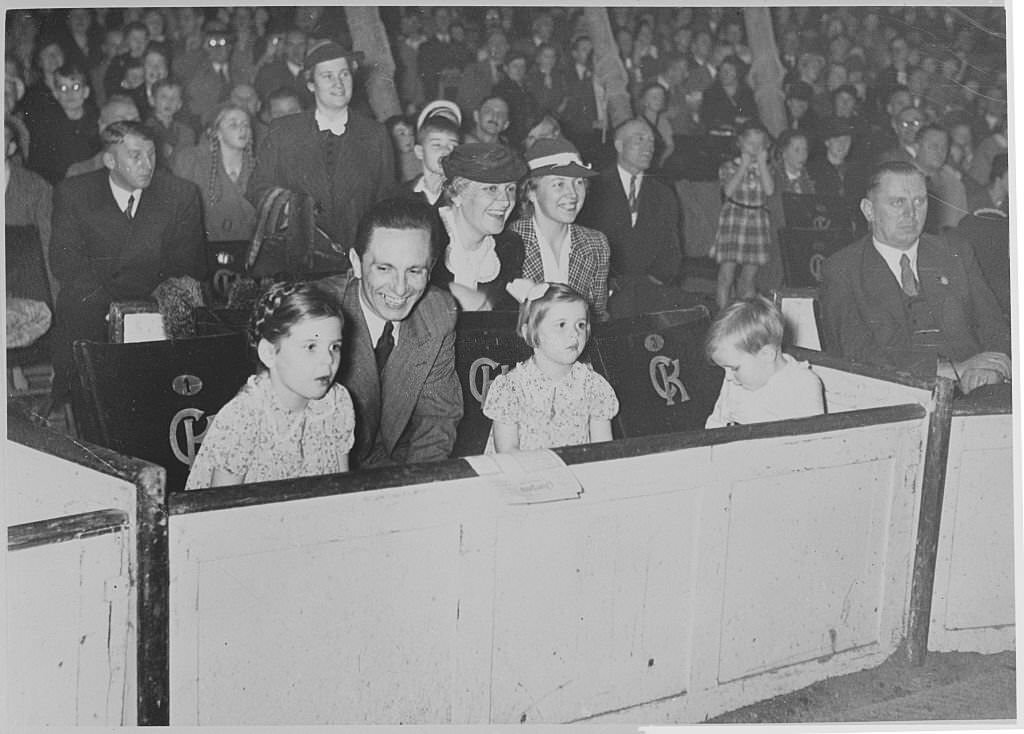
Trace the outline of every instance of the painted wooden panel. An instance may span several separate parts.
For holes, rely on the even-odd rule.
[[[690,668],[688,648],[696,590],[694,560],[702,492],[689,488],[666,493],[662,485],[657,493],[624,501],[593,497],[587,491],[579,501],[517,508],[502,517],[498,529],[495,574],[494,649],[491,722],[502,723],[567,721],[683,691]],[[686,455],[672,455],[675,472],[684,471]],[[616,467],[604,463],[605,471],[614,472]],[[650,471],[647,476],[668,476]]]
[[[1014,545],[1013,415],[973,415],[953,417],[950,446],[929,642],[930,649],[992,652],[1014,648]]]
[[[297,501],[171,518],[172,608],[181,612],[186,601],[198,615],[171,615],[172,724],[288,724],[449,722],[459,695],[453,690],[454,674],[460,660],[458,641],[461,597],[476,594],[464,585],[476,579],[463,573],[462,512],[473,512],[474,501],[458,483]]]
[[[418,724],[549,723],[592,719],[672,696],[694,700],[687,722],[769,696],[806,675],[837,674],[878,662],[900,640],[907,592],[925,418],[815,433],[812,420],[802,434],[696,446],[627,458],[571,464],[566,470],[584,487],[580,498],[525,505],[503,487],[511,477],[499,474],[171,516],[171,724]],[[748,637],[787,614],[778,645],[750,645]],[[768,518],[788,507],[782,533],[768,532]]]
[[[134,513],[135,501],[135,486],[130,482],[10,441],[4,441],[3,475],[6,525],[14,525],[50,518],[110,508],[120,509]]]
[[[28,725],[130,725],[136,723],[136,647],[134,564],[135,553],[134,528],[136,488],[131,482],[10,441],[4,441],[3,473],[7,527],[34,525],[43,529],[33,534],[32,546],[9,551],[6,556],[7,668],[10,722]],[[88,513],[98,516],[109,509],[111,515],[125,518],[128,524],[115,531],[75,538],[73,515]],[[47,538],[47,525],[54,527],[51,536]],[[14,531],[9,538],[23,534]]]
[[[912,402],[927,405],[931,399],[931,391],[887,380],[854,373],[833,367],[814,364],[813,368],[824,384],[826,395],[826,404],[828,412],[835,413],[877,407],[903,404]]]
[[[130,582],[129,565],[133,535],[123,531],[64,542],[37,546],[10,552],[6,556],[8,723],[12,726],[115,726],[135,724],[134,594]]]

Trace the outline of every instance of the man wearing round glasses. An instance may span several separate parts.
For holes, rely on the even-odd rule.
[[[51,113],[31,118],[27,120],[33,143],[27,166],[38,173],[53,185],[63,179],[70,164],[91,158],[99,149],[97,130],[97,113],[94,105],[88,103],[90,91],[84,70],[73,64],[66,64],[56,70],[54,77],[54,92],[60,108],[54,108]]]
[[[924,123],[924,116],[919,109],[912,107],[906,107],[897,113],[892,122],[897,138],[896,144],[884,152],[877,162],[879,164],[889,161],[898,161],[914,163],[917,150],[916,141],[918,132]]]
[[[247,80],[238,68],[232,68],[233,41],[229,30],[221,23],[214,22],[207,25],[204,34],[202,48],[205,55],[205,61],[196,71],[188,83],[185,90],[187,108],[190,113],[202,120],[219,104],[227,99],[234,84]]]
[[[354,240],[358,224],[363,215],[395,185],[394,148],[383,125],[351,109],[349,105],[355,85],[356,55],[334,41],[319,41],[310,47],[304,61],[308,89],[314,97],[314,108],[274,120],[259,148],[256,167],[249,185],[249,199],[257,208],[280,188],[293,195],[312,197],[314,205],[316,230],[308,246],[323,256],[313,269],[321,271],[347,270],[347,253]]]

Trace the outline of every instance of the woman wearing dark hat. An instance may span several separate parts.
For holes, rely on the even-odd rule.
[[[504,146],[485,143],[466,143],[455,148],[442,162],[445,178],[443,195],[447,204],[437,210],[444,226],[446,241],[434,267],[431,280],[436,285],[448,288],[464,311],[473,311],[512,308],[518,306],[505,289],[506,285],[521,276],[523,256],[522,243],[518,237],[503,231],[516,202],[517,183],[528,170],[519,155]]]
[[[708,129],[737,130],[744,122],[758,119],[758,112],[752,89],[746,84],[747,66],[737,56],[729,56],[722,61],[719,67],[718,74],[713,84],[705,91],[701,111],[701,118]]]
[[[607,309],[610,250],[607,238],[603,233],[575,224],[575,220],[586,199],[587,179],[598,174],[582,163],[578,150],[567,140],[540,139],[527,152],[528,177],[523,190],[523,215],[509,227],[522,238],[524,249],[523,276],[533,281],[565,283],[585,297],[600,322],[609,318]]]

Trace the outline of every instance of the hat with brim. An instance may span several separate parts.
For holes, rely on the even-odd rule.
[[[321,40],[314,43],[308,50],[303,63],[303,68],[308,71],[314,69],[317,64],[340,58],[348,59],[350,70],[354,72],[362,57],[362,53],[353,51],[334,41],[326,40]]]
[[[551,175],[574,177],[590,177],[599,175],[588,166],[584,164],[576,147],[568,140],[543,138],[536,141],[529,149],[525,155],[530,177],[537,177]]]
[[[440,160],[446,178],[450,180],[459,177],[482,183],[499,183],[518,182],[529,170],[519,155],[505,146],[487,143],[468,143],[458,146],[448,155]]]
[[[462,120],[461,112],[457,104],[449,100],[442,99],[433,101],[426,105],[419,115],[417,122],[417,130],[419,130],[427,119],[435,115],[445,117],[452,121],[456,126],[461,126]]]

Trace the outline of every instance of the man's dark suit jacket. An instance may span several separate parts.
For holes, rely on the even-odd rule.
[[[900,285],[874,246],[870,235],[835,253],[824,263],[821,295],[826,350],[844,357],[908,371],[923,377],[935,376],[938,355],[959,361],[984,351],[996,351],[1010,355],[1010,329],[972,254],[931,235],[921,234],[918,252],[918,274],[920,294],[934,314],[940,332],[930,340],[938,346],[915,346],[909,314]]]
[[[578,222],[607,235],[611,251],[611,271],[616,293],[610,301],[612,316],[617,318],[670,308],[673,294],[664,292],[646,276],[651,276],[668,285],[678,274],[682,256],[680,237],[682,226],[680,207],[674,191],[661,181],[650,175],[643,176],[638,196],[638,215],[636,225],[632,227],[627,195],[618,174],[617,166],[613,165],[594,178]]]
[[[201,281],[205,276],[206,269],[199,189],[193,184],[158,169],[142,194],[133,219],[127,218],[119,208],[110,188],[108,170],[104,169],[64,180],[54,189],[53,224],[50,249],[52,269],[61,286],[54,322],[54,371],[70,369],[71,345],[75,339],[106,341],[105,317],[111,301],[147,299],[155,287],[168,277],[189,275]]]
[[[682,256],[680,244],[680,207],[674,191],[661,181],[650,175],[643,176],[637,199],[638,213],[636,225],[632,226],[627,195],[620,179],[617,166],[611,166],[594,178],[578,221],[583,225],[602,232],[607,236],[611,250],[611,272],[613,276],[638,276],[651,275],[663,282],[668,282],[677,275]]]
[[[457,315],[455,302],[448,293],[431,286],[400,326],[396,345],[382,374],[378,374],[371,337],[359,302],[360,280],[347,273],[319,281],[341,302],[345,318],[342,361],[338,378],[352,396],[356,417],[355,442],[349,458],[354,468],[448,459],[454,445],[457,426],[463,414],[463,396],[454,363],[455,327]]]
[[[384,126],[350,109],[348,125],[338,144],[338,154],[333,165],[334,185],[332,189],[320,136],[329,134],[318,131],[314,109],[274,120],[259,149],[255,171],[250,180],[248,198],[258,209],[262,197],[274,186],[312,196],[319,209],[316,221],[332,240],[346,248],[352,245],[359,221],[365,212],[376,202],[394,191],[395,171],[393,146]]]

